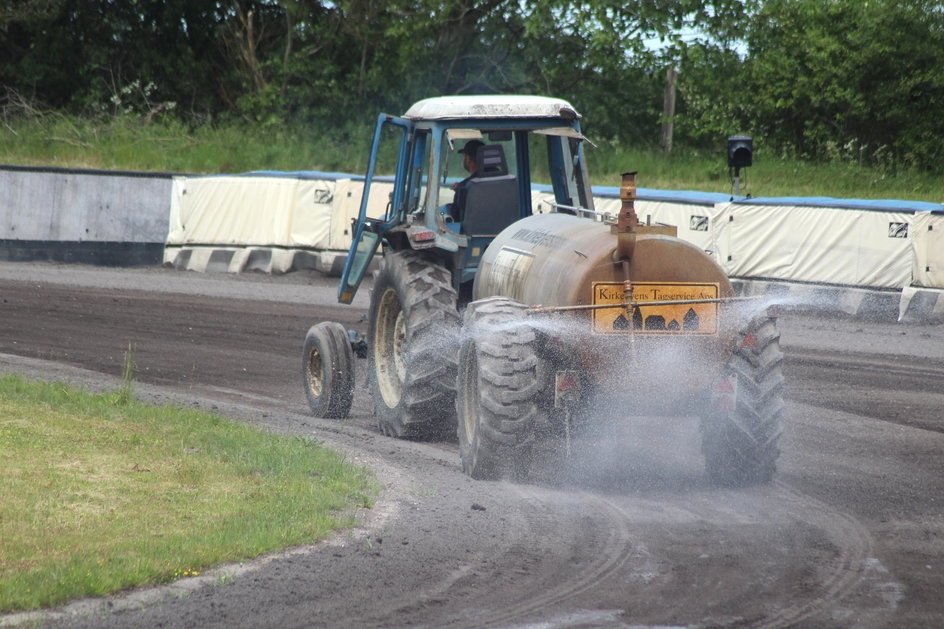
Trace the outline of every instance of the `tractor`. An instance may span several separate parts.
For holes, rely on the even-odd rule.
[[[674,226],[643,224],[635,214],[635,172],[623,175],[619,213],[595,211],[587,173],[579,114],[568,101],[545,96],[442,96],[417,102],[400,117],[383,114],[377,118],[361,204],[338,289],[338,302],[350,304],[368,270],[375,267],[366,335],[367,380],[378,427],[387,436],[422,439],[453,433],[458,439],[463,470],[476,479],[527,478],[535,445],[552,442],[568,445],[602,398],[620,399],[631,414],[698,414],[707,474],[716,484],[743,485],[770,481],[775,470],[781,432],[783,379],[776,319],[763,308],[735,296],[729,279],[708,253],[677,237]],[[348,416],[354,393],[354,338],[338,323],[322,322],[309,329],[303,348],[303,382],[313,414],[339,420]],[[368,217],[371,191],[381,172],[395,173],[383,217]]]

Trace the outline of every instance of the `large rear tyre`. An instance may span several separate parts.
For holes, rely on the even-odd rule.
[[[458,331],[457,295],[452,286],[450,273],[441,265],[414,251],[402,251],[385,255],[375,278],[370,304],[368,340],[369,344],[368,363],[369,381],[378,425],[384,434],[399,437],[430,437],[442,434],[453,427]]]
[[[779,346],[779,335],[774,318],[762,315],[752,319],[740,332],[735,351],[709,393],[708,408],[701,421],[702,445],[708,478],[715,484],[734,487],[765,483],[772,480],[780,452],[779,439],[782,433],[783,395],[782,353]]]
[[[347,418],[352,404],[355,378],[353,353],[346,330],[341,324],[334,322],[322,322],[311,327],[306,336],[303,348],[302,373],[307,399],[313,414],[318,417],[334,419],[342,419]]]
[[[484,480],[523,480],[529,471],[532,447],[535,439],[535,425],[540,411],[537,401],[545,383],[545,369],[538,350],[538,336],[526,321],[526,305],[504,298],[491,298],[471,303],[465,311],[459,362],[456,405],[458,424],[457,431],[463,471],[473,478]]]

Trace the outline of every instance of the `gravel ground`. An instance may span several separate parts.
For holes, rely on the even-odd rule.
[[[299,375],[301,342],[309,325],[326,318],[363,330],[367,290],[349,308],[335,303],[335,280],[311,274],[225,276],[184,273],[163,268],[119,269],[0,262],[0,369],[94,386],[114,384],[129,342],[136,344],[138,392],[147,399],[204,407],[281,432],[314,436],[374,470],[385,489],[376,506],[359,514],[359,526],[327,542],[212,571],[167,587],[144,589],[101,600],[81,601],[42,613],[0,616],[0,626],[123,627],[937,627],[944,625],[944,516],[943,409],[944,326],[911,326],[791,313],[780,318],[787,382],[787,419],[777,480],[769,485],[739,490],[718,489],[705,482],[693,418],[615,416],[604,438],[579,443],[571,463],[552,457],[528,484],[476,482],[461,474],[454,442],[413,442],[382,437],[373,424],[360,372],[353,417],[343,422],[319,420],[308,415]]]

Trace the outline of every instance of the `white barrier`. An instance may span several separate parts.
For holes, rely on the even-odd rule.
[[[726,203],[715,207],[712,237],[725,270],[732,276],[821,283],[876,288],[900,288],[909,284],[911,271],[911,245],[907,237],[889,236],[889,223],[907,225],[911,216],[904,213],[890,213],[825,207],[757,205],[746,203]]]
[[[725,195],[694,192],[669,192],[640,189],[636,206],[640,219],[677,225],[679,236],[710,252],[731,277],[895,290],[911,286],[944,289],[944,206],[919,202],[824,199],[741,199],[734,201]],[[313,173],[304,175],[174,178],[166,259],[171,262],[181,249],[230,247],[308,250],[317,253],[346,253],[350,243],[350,223],[358,210],[363,184],[349,177],[325,178]],[[382,217],[392,184],[375,182],[368,215]],[[595,188],[595,208],[616,214],[620,202],[615,188]],[[537,212],[548,192],[538,189],[533,196]]]
[[[912,286],[944,288],[944,214],[925,211],[915,213],[911,229],[913,249]]]
[[[350,245],[352,219],[358,212],[363,185],[358,177],[335,173],[271,173],[237,176],[177,177],[161,174],[0,167],[0,259],[50,259],[110,264],[151,264],[160,261],[191,270],[285,272],[295,268],[314,268],[337,275]],[[817,291],[845,290],[832,300],[848,311],[846,302],[866,300],[865,290],[893,297],[903,319],[928,316],[944,319],[944,205],[919,202],[793,198],[732,200],[728,195],[640,189],[636,208],[641,219],[677,225],[679,236],[708,251],[745,292],[783,290],[784,283]],[[383,216],[391,188],[390,182],[380,182],[371,195],[370,217]],[[594,188],[596,208],[615,213],[619,205],[618,188]],[[538,208],[547,190],[534,191],[534,208]]]
[[[214,177],[175,177],[171,196],[168,232],[164,254],[164,263],[191,270],[241,272],[247,270],[282,273],[298,268],[313,268],[328,273],[338,273],[351,243],[351,222],[358,214],[364,183],[349,178],[331,179],[307,177],[218,176]],[[382,216],[392,183],[376,183],[367,214],[373,217]]]
[[[904,320],[926,320],[937,321],[944,320],[944,285],[944,214],[927,211],[915,212],[911,226],[912,254],[912,276],[910,285],[903,287],[900,304],[899,319]]]

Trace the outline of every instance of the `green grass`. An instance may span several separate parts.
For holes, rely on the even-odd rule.
[[[0,127],[0,164],[197,173],[234,173],[255,170],[338,170],[357,163],[356,173],[363,171],[369,133],[359,142],[342,144],[337,129],[335,139],[323,139],[311,128],[254,128],[237,125],[188,127],[173,121],[162,121],[145,124],[134,118],[117,118],[101,120],[51,114],[40,117],[15,119]]]
[[[869,167],[846,161],[812,162],[766,155],[755,143],[754,166],[741,170],[741,193],[753,196],[826,196],[843,198],[916,200],[944,202],[944,181],[940,176],[912,169],[900,170]],[[587,149],[593,185],[619,186],[621,172],[636,170],[638,187],[672,190],[696,190],[732,194],[732,185],[723,151],[713,154],[690,151],[666,155],[659,151],[601,146]]]
[[[0,164],[204,173],[235,173],[256,170],[323,170],[363,174],[374,120],[366,117],[361,124],[313,127],[252,126],[241,123],[189,127],[167,118],[146,123],[135,117],[95,119],[49,113],[8,118],[0,126]],[[829,162],[811,162],[769,154],[762,143],[755,143],[754,166],[742,171],[742,193],[757,196],[819,196],[944,201],[944,179],[929,172],[888,167],[873,167],[838,158]],[[618,186],[622,171],[637,170],[639,187],[673,190],[693,190],[732,193],[721,137],[716,153],[679,149],[669,156],[657,151],[602,142],[587,149],[592,185]]]
[[[134,400],[127,385],[112,393],[93,394],[64,385],[28,381],[16,376],[0,376],[0,553],[0,612],[45,607],[78,597],[99,596],[135,586],[160,583],[199,573],[214,564],[243,560],[279,549],[321,540],[337,528],[352,525],[354,508],[368,505],[377,487],[366,471],[348,464],[343,457],[307,439],[274,435],[212,414],[166,406],[149,406]]]

